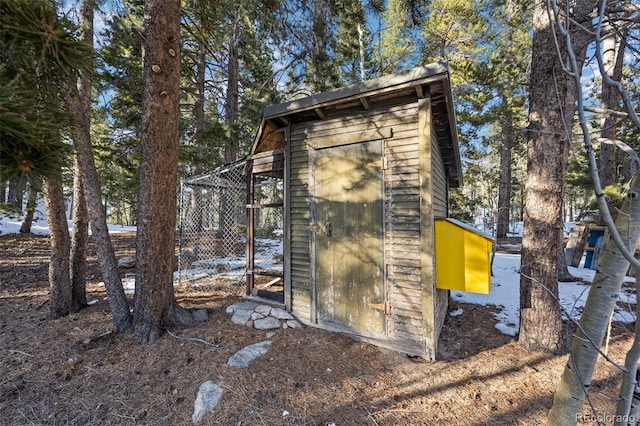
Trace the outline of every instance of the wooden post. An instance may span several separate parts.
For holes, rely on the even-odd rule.
[[[421,275],[423,326],[425,342],[424,357],[428,360],[435,361],[437,350],[437,330],[435,324],[436,299],[435,278],[435,258],[434,221],[432,205],[432,194],[433,190],[432,175],[432,162],[431,147],[432,121],[431,117],[432,111],[430,93],[426,92],[424,99],[419,99],[418,104],[419,169],[420,179],[420,207]]]
[[[584,231],[585,226],[581,225],[574,225],[571,229],[569,234],[569,238],[566,245],[565,250],[565,258],[567,265],[578,266],[573,264],[574,262],[573,258],[576,251],[577,246]],[[579,265],[579,258],[578,263]]]
[[[290,221],[291,203],[290,185],[291,179],[291,172],[289,162],[291,149],[290,144],[290,129],[288,126],[285,131],[285,141],[283,165],[284,172],[283,175],[283,227],[283,247],[284,301],[287,311],[292,312],[292,291],[291,254],[291,225]]]
[[[247,276],[246,291],[246,295],[251,295],[255,285],[254,268],[254,248],[255,250],[254,239],[255,235],[254,230],[254,212],[253,208],[254,200],[254,177],[253,173],[252,160],[248,159],[247,162],[246,172],[247,170],[247,203],[246,210],[247,218],[246,222],[247,230],[247,250],[247,261],[246,270]]]
[[[570,266],[577,267],[579,266],[583,253],[588,241],[589,235],[589,226],[581,226],[581,231],[580,236],[576,243],[571,260]]]

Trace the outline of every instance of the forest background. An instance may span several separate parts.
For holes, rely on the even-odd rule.
[[[523,217],[526,166],[525,143],[531,51],[532,11],[530,2],[514,0],[476,1],[439,0],[429,1],[272,1],[226,2],[189,1],[183,4],[181,20],[181,111],[179,173],[183,177],[201,173],[248,154],[263,107],[437,61],[449,61],[453,80],[465,183],[464,188],[452,191],[450,215],[502,236]],[[111,223],[136,224],[142,83],[141,40],[143,0],[96,1],[96,69],[92,98],[92,140],[108,219]],[[569,157],[563,216],[566,221],[582,220],[597,211],[585,154],[576,138]],[[0,195],[5,209],[21,211],[30,186],[29,180],[15,178],[0,187]],[[624,166],[625,157],[620,153],[609,167],[615,176],[606,183],[608,197],[620,199],[622,184],[630,179],[630,168]],[[598,96],[602,86],[597,65],[594,59],[585,61],[584,82],[587,96]],[[80,2],[66,1],[58,5],[60,16],[78,23]],[[629,42],[622,69],[626,78],[634,77],[638,58]],[[620,125],[618,137],[633,147],[638,143],[633,126]],[[72,163],[64,164],[67,194],[71,195]],[[600,126],[595,115],[591,125]]]
[[[175,228],[175,174],[194,175],[245,156],[264,106],[440,60],[450,62],[467,186],[451,197],[451,215],[506,236],[511,222],[524,219],[521,319],[531,327],[521,327],[521,338],[529,349],[559,350],[561,342],[543,331],[559,336],[560,314],[543,292],[557,294],[557,279],[561,277],[558,223],[596,214],[608,225],[618,248],[622,245],[606,206],[624,208],[623,184],[632,180],[635,165],[627,154],[637,148],[637,46],[638,5],[634,2],[534,2],[534,6],[519,0],[469,2],[456,0],[366,2],[356,1],[167,2],[155,1],[61,3],[2,0],[3,37],[2,100],[5,107],[2,117],[2,199],[7,209],[22,210],[24,195],[28,196],[26,226],[38,193],[44,190],[49,216],[64,212],[64,188],[74,188],[74,209],[83,190],[87,195],[86,205],[97,245],[117,331],[128,327],[131,313],[117,278],[107,277],[114,264],[105,227],[106,220],[138,225],[137,254],[139,265],[133,319],[137,343],[153,343],[161,333],[154,325],[189,325],[205,320],[206,312],[180,310],[166,284],[151,298],[149,264],[158,265],[162,276],[169,256],[152,248],[172,245],[159,243],[160,230]],[[75,270],[66,268],[76,243],[56,245],[69,240],[51,216],[53,253],[50,268],[52,317],[65,315],[83,304],[81,288],[69,287],[73,297],[67,298],[63,281],[74,278]],[[27,42],[29,22],[38,29],[30,34],[44,42],[42,51]],[[168,59],[156,56],[161,39],[171,46]],[[152,107],[161,108],[172,120],[157,120]],[[157,228],[146,227],[151,213],[157,220]],[[531,301],[542,301],[545,309],[532,309]],[[71,112],[75,126],[69,126],[64,111]],[[574,105],[580,119],[574,132]],[[72,140],[76,156],[67,154]],[[94,39],[94,13],[99,17]],[[165,213],[151,210],[163,204]],[[598,208],[590,198],[593,187]],[[635,229],[629,241],[638,241]]]

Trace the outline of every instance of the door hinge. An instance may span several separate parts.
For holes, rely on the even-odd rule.
[[[388,301],[385,301],[385,302],[377,304],[372,304],[374,303],[369,304],[370,308],[382,311],[386,315],[390,315],[391,313],[391,307]]]

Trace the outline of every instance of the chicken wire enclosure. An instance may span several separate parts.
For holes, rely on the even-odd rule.
[[[210,284],[226,274],[226,279],[240,281],[244,273],[246,240],[246,177],[244,172],[245,162],[239,161],[216,169],[212,172],[183,180],[181,191],[179,240],[179,282]]]
[[[247,205],[248,210],[249,242],[247,246],[248,257],[247,274],[247,295],[268,299],[282,303],[284,302],[283,261],[283,237],[284,223],[283,204],[284,198],[283,179],[276,176],[260,175],[254,174]]]
[[[247,184],[246,161],[242,160],[218,168],[209,173],[188,178],[182,181],[180,206],[178,282],[189,284],[195,288],[215,284],[234,283],[241,284],[247,272]],[[253,245],[258,249],[255,255],[266,269],[282,268],[282,233],[277,230],[282,229],[283,214],[281,208],[277,211],[264,211],[254,216],[255,232]],[[256,190],[264,200],[282,198],[282,183],[271,182],[260,187]]]

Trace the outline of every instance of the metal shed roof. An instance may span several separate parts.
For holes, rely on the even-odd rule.
[[[444,62],[438,62],[399,73],[365,81],[352,85],[267,107],[263,110],[263,117],[252,148],[251,154],[282,148],[284,144],[284,136],[280,129],[293,123],[320,120],[346,114],[350,110],[359,110],[366,111],[381,106],[402,103],[411,103],[430,94],[434,126],[446,169],[448,182],[451,187],[458,187],[462,185],[462,173],[459,152],[455,115],[451,91],[448,64]]]

